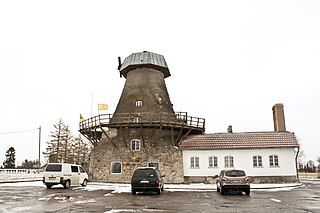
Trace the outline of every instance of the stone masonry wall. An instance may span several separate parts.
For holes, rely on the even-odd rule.
[[[90,180],[97,181],[106,182],[129,183],[134,170],[138,167],[146,167],[149,162],[158,162],[160,166],[159,170],[165,177],[165,183],[183,183],[183,173],[182,152],[173,146],[172,139],[171,130],[157,129],[152,128],[148,129],[132,128],[124,128],[122,129],[116,129],[110,130],[108,135],[114,143],[114,144],[105,137],[101,140],[97,146],[91,151],[89,175]],[[116,161],[122,163],[122,174],[111,174],[111,163]],[[140,151],[131,151],[131,139],[139,139],[141,142],[141,147]],[[179,132],[174,131],[172,132],[175,139]]]

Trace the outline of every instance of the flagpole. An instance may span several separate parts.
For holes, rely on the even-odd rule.
[[[38,168],[39,170],[41,166],[40,159],[41,161],[40,156],[41,150],[40,152],[41,148],[41,126],[39,126],[38,130],[39,128],[39,139],[38,137],[39,141],[38,148],[39,148],[38,153],[38,162],[39,160],[38,164]]]

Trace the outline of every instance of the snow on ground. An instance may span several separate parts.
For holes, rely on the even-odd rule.
[[[89,182],[86,187],[74,187],[71,189],[76,190],[76,189],[83,190],[91,191],[100,190],[109,190],[113,193],[131,193],[131,188],[130,184],[121,184],[109,183]],[[168,191],[211,191],[216,190],[216,184],[193,183],[195,184],[165,184],[165,190]],[[289,183],[287,184],[251,184],[251,188],[254,192],[255,190],[259,191],[264,190],[272,191],[276,191],[291,190],[291,189],[305,186],[301,183]],[[30,182],[26,181],[24,182],[4,183],[0,183],[0,187],[5,187],[9,186],[20,187],[26,186],[35,187],[46,187],[41,181],[32,181]],[[61,187],[61,185],[56,185],[55,187]]]

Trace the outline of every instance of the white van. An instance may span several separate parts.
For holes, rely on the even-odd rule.
[[[43,176],[43,182],[49,190],[53,185],[62,184],[66,190],[68,187],[69,189],[70,185],[79,185],[86,186],[88,181],[88,175],[85,171],[82,166],[77,165],[73,164],[57,163],[48,163],[44,171]]]

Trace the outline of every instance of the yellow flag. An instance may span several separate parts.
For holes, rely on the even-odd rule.
[[[108,109],[108,105],[106,104],[98,104],[98,110],[107,110]]]
[[[84,119],[81,113],[80,114],[80,121],[83,121]]]

